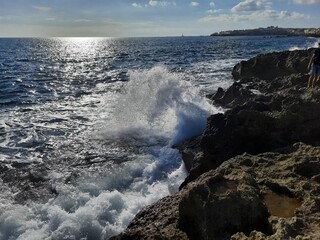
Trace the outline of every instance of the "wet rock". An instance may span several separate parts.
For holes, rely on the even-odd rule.
[[[292,144],[296,142],[304,142],[308,144],[316,145],[320,145],[320,92],[304,88],[306,85],[306,76],[299,74],[274,79],[271,81],[262,81],[257,85],[248,83],[245,88],[250,88],[252,92],[259,92],[259,94],[249,94],[240,100],[235,96],[234,102],[231,98],[224,102],[220,102],[222,107],[231,107],[226,112],[213,115],[208,118],[207,126],[200,138],[198,152],[202,152],[203,158],[199,159],[194,158],[192,167],[189,175],[183,185],[195,179],[201,174],[219,165],[226,160],[239,154],[246,152],[253,154],[261,153],[267,151],[272,151]],[[242,85],[236,84],[237,88],[241,88]],[[198,164],[194,162],[202,160]],[[278,86],[274,88],[274,83]],[[189,152],[191,147],[187,147]],[[234,84],[231,88],[235,88]],[[188,162],[192,162],[189,158]]]
[[[216,93],[217,94],[206,96],[214,102],[214,104],[222,106],[225,108],[229,108],[234,106],[235,105],[241,105],[247,102],[254,94],[250,89],[245,88],[241,83],[235,82],[233,85],[229,87],[226,91],[221,88],[220,87]]]
[[[130,239],[136,240],[171,239],[178,239],[185,240],[189,239],[186,234],[178,228],[179,209],[178,209],[181,196],[180,194],[175,195],[177,196],[167,197],[162,199],[156,203],[143,209],[140,213],[136,215],[129,225],[127,230],[117,236],[110,238],[110,240],[119,240]]]

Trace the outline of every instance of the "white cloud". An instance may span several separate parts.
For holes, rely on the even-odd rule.
[[[94,21],[90,19],[77,19],[75,20],[74,21],[74,22],[79,23],[89,23]]]
[[[46,12],[50,11],[52,9],[50,7],[40,6],[32,6],[33,8],[39,11]]]
[[[209,14],[214,14],[223,12],[223,9],[209,9],[211,10],[207,10],[206,13]]]
[[[246,0],[242,1],[231,9],[231,11],[235,13],[239,12],[254,11],[269,9],[270,9],[270,4],[272,3],[268,0]]]
[[[157,6],[162,7],[176,6],[176,5],[175,1],[164,1],[150,0],[149,3],[150,6],[155,7]]]
[[[57,19],[53,18],[46,18],[46,21],[55,21]]]
[[[154,0],[150,0],[149,3],[149,5],[153,6],[157,6],[158,5],[158,1]]]
[[[136,8],[142,8],[142,5],[137,3],[132,3],[132,6]]]
[[[302,13],[295,12],[291,12],[291,13],[286,11],[282,11],[278,14],[278,18],[281,19],[287,20],[290,19],[294,20],[299,19],[306,19],[310,18],[310,16],[302,14]]]
[[[198,7],[199,6],[199,2],[191,2],[190,5],[192,7]]]
[[[278,11],[270,9],[265,9],[267,10],[251,12],[246,14],[222,14],[215,16],[209,16],[199,19],[199,22],[214,22],[233,23],[251,21],[257,21],[274,20],[272,21],[279,20],[289,20],[306,19],[310,18],[310,16],[300,13],[296,12]]]
[[[215,3],[214,2],[210,2],[209,5],[211,7],[215,7]]]
[[[319,4],[320,2],[320,0],[293,0],[294,3],[301,4],[308,4],[306,5]]]

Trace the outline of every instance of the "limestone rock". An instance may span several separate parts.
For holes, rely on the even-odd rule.
[[[214,239],[231,239],[235,240],[246,239],[263,239],[267,240],[282,239],[316,239],[320,237],[320,213],[320,184],[312,180],[313,176],[320,174],[319,164],[320,160],[320,148],[307,145],[299,142],[278,152],[268,152],[256,155],[246,154],[239,155],[225,162],[215,169],[208,171],[192,182],[187,185],[176,195],[167,197],[141,211],[131,223],[125,232],[111,239]],[[314,170],[309,174],[309,168]]]
[[[320,145],[320,91],[306,88],[308,79],[307,68],[312,50],[264,54],[237,64],[232,72],[237,81],[227,90],[220,89],[214,94],[208,96],[214,103],[226,109],[224,113],[215,114],[209,117],[205,131],[199,136],[174,146],[181,151],[189,173],[177,194],[165,198],[141,211],[130,224],[125,232],[112,239],[216,239],[249,240],[304,239],[320,239],[320,147],[315,147]]]
[[[251,59],[247,61],[243,61],[236,65],[233,69],[232,74],[235,79],[255,77],[262,79],[273,79],[280,76],[287,76],[292,74],[303,73],[307,73],[308,71],[307,67],[311,57],[313,49],[309,49],[308,51],[304,50],[289,51],[268,53],[269,54],[261,54],[256,57]]]

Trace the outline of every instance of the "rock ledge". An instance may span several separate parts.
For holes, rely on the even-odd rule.
[[[220,89],[214,94],[208,96],[215,104],[227,109],[223,114],[209,116],[206,129],[201,136],[177,145],[180,150],[189,173],[179,192],[143,209],[133,220],[125,231],[111,239],[230,239],[234,240],[251,239],[320,239],[320,149],[319,145],[320,141],[320,94],[318,90],[306,89],[308,76],[306,69],[312,50],[296,51],[265,54],[240,63],[234,67],[233,76],[237,81],[228,90]]]

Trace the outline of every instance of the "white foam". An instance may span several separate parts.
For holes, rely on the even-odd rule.
[[[205,98],[200,97],[199,90],[188,81],[183,80],[183,75],[169,72],[164,66],[158,66],[149,70],[129,72],[130,78],[129,83],[125,86],[123,94],[119,98],[118,103],[114,110],[114,114],[105,127],[105,136],[111,136],[124,134],[125,136],[132,135],[136,137],[144,135],[148,137],[158,135],[171,139],[171,144],[194,136],[200,133],[205,128],[206,117],[218,110],[208,103]]]
[[[244,59],[223,59],[217,60],[213,59],[209,61],[197,62],[188,70],[191,73],[188,75],[192,76],[191,80],[193,84],[200,88],[206,94],[214,92],[220,87],[225,89],[229,87],[234,81],[231,74],[232,69],[234,65]]]
[[[51,187],[57,191],[58,196],[44,204],[31,202],[25,205],[14,204],[13,200],[0,201],[0,240],[11,239],[30,240],[83,239],[106,239],[124,230],[131,220],[143,207],[177,191],[180,184],[187,175],[178,150],[170,148],[170,144],[198,134],[204,129],[207,116],[216,111],[205,99],[199,96],[199,92],[191,83],[184,80],[182,75],[170,72],[164,67],[160,66],[146,71],[130,71],[130,80],[126,85],[123,92],[119,95],[117,105],[112,108],[109,103],[107,111],[113,110],[113,113],[102,114],[107,122],[96,127],[96,132],[90,135],[86,132],[82,132],[87,141],[95,141],[94,137],[99,131],[99,140],[104,139],[108,142],[118,142],[129,148],[132,147],[140,150],[128,153],[131,160],[116,164],[103,175],[99,176],[93,176],[83,171],[81,176],[74,185],[63,183],[63,173],[53,170],[48,172]],[[9,188],[4,192],[4,196],[11,196]],[[103,113],[101,108],[98,113]]]
[[[163,197],[176,192],[179,185],[186,175],[183,166],[177,167],[180,161],[180,157],[178,151],[170,148],[161,148],[157,150],[158,156],[143,156],[134,163],[129,162],[120,168],[116,170],[107,177],[98,179],[94,182],[87,181],[79,182],[79,186],[65,185],[60,182],[53,183],[59,195],[45,204],[38,204],[32,203],[24,206],[1,202],[0,209],[0,239],[26,239],[30,240],[45,239],[64,239],[69,236],[72,239],[106,239],[118,233],[124,229],[141,208],[154,202]]]
[[[296,46],[292,46],[294,47],[289,48],[289,51],[301,50],[305,49],[304,48]]]
[[[292,47],[288,50],[290,51],[301,50],[313,48],[318,48],[319,44],[318,46],[318,42],[317,39],[314,39],[314,42],[310,43],[307,45],[303,47],[295,46]]]

